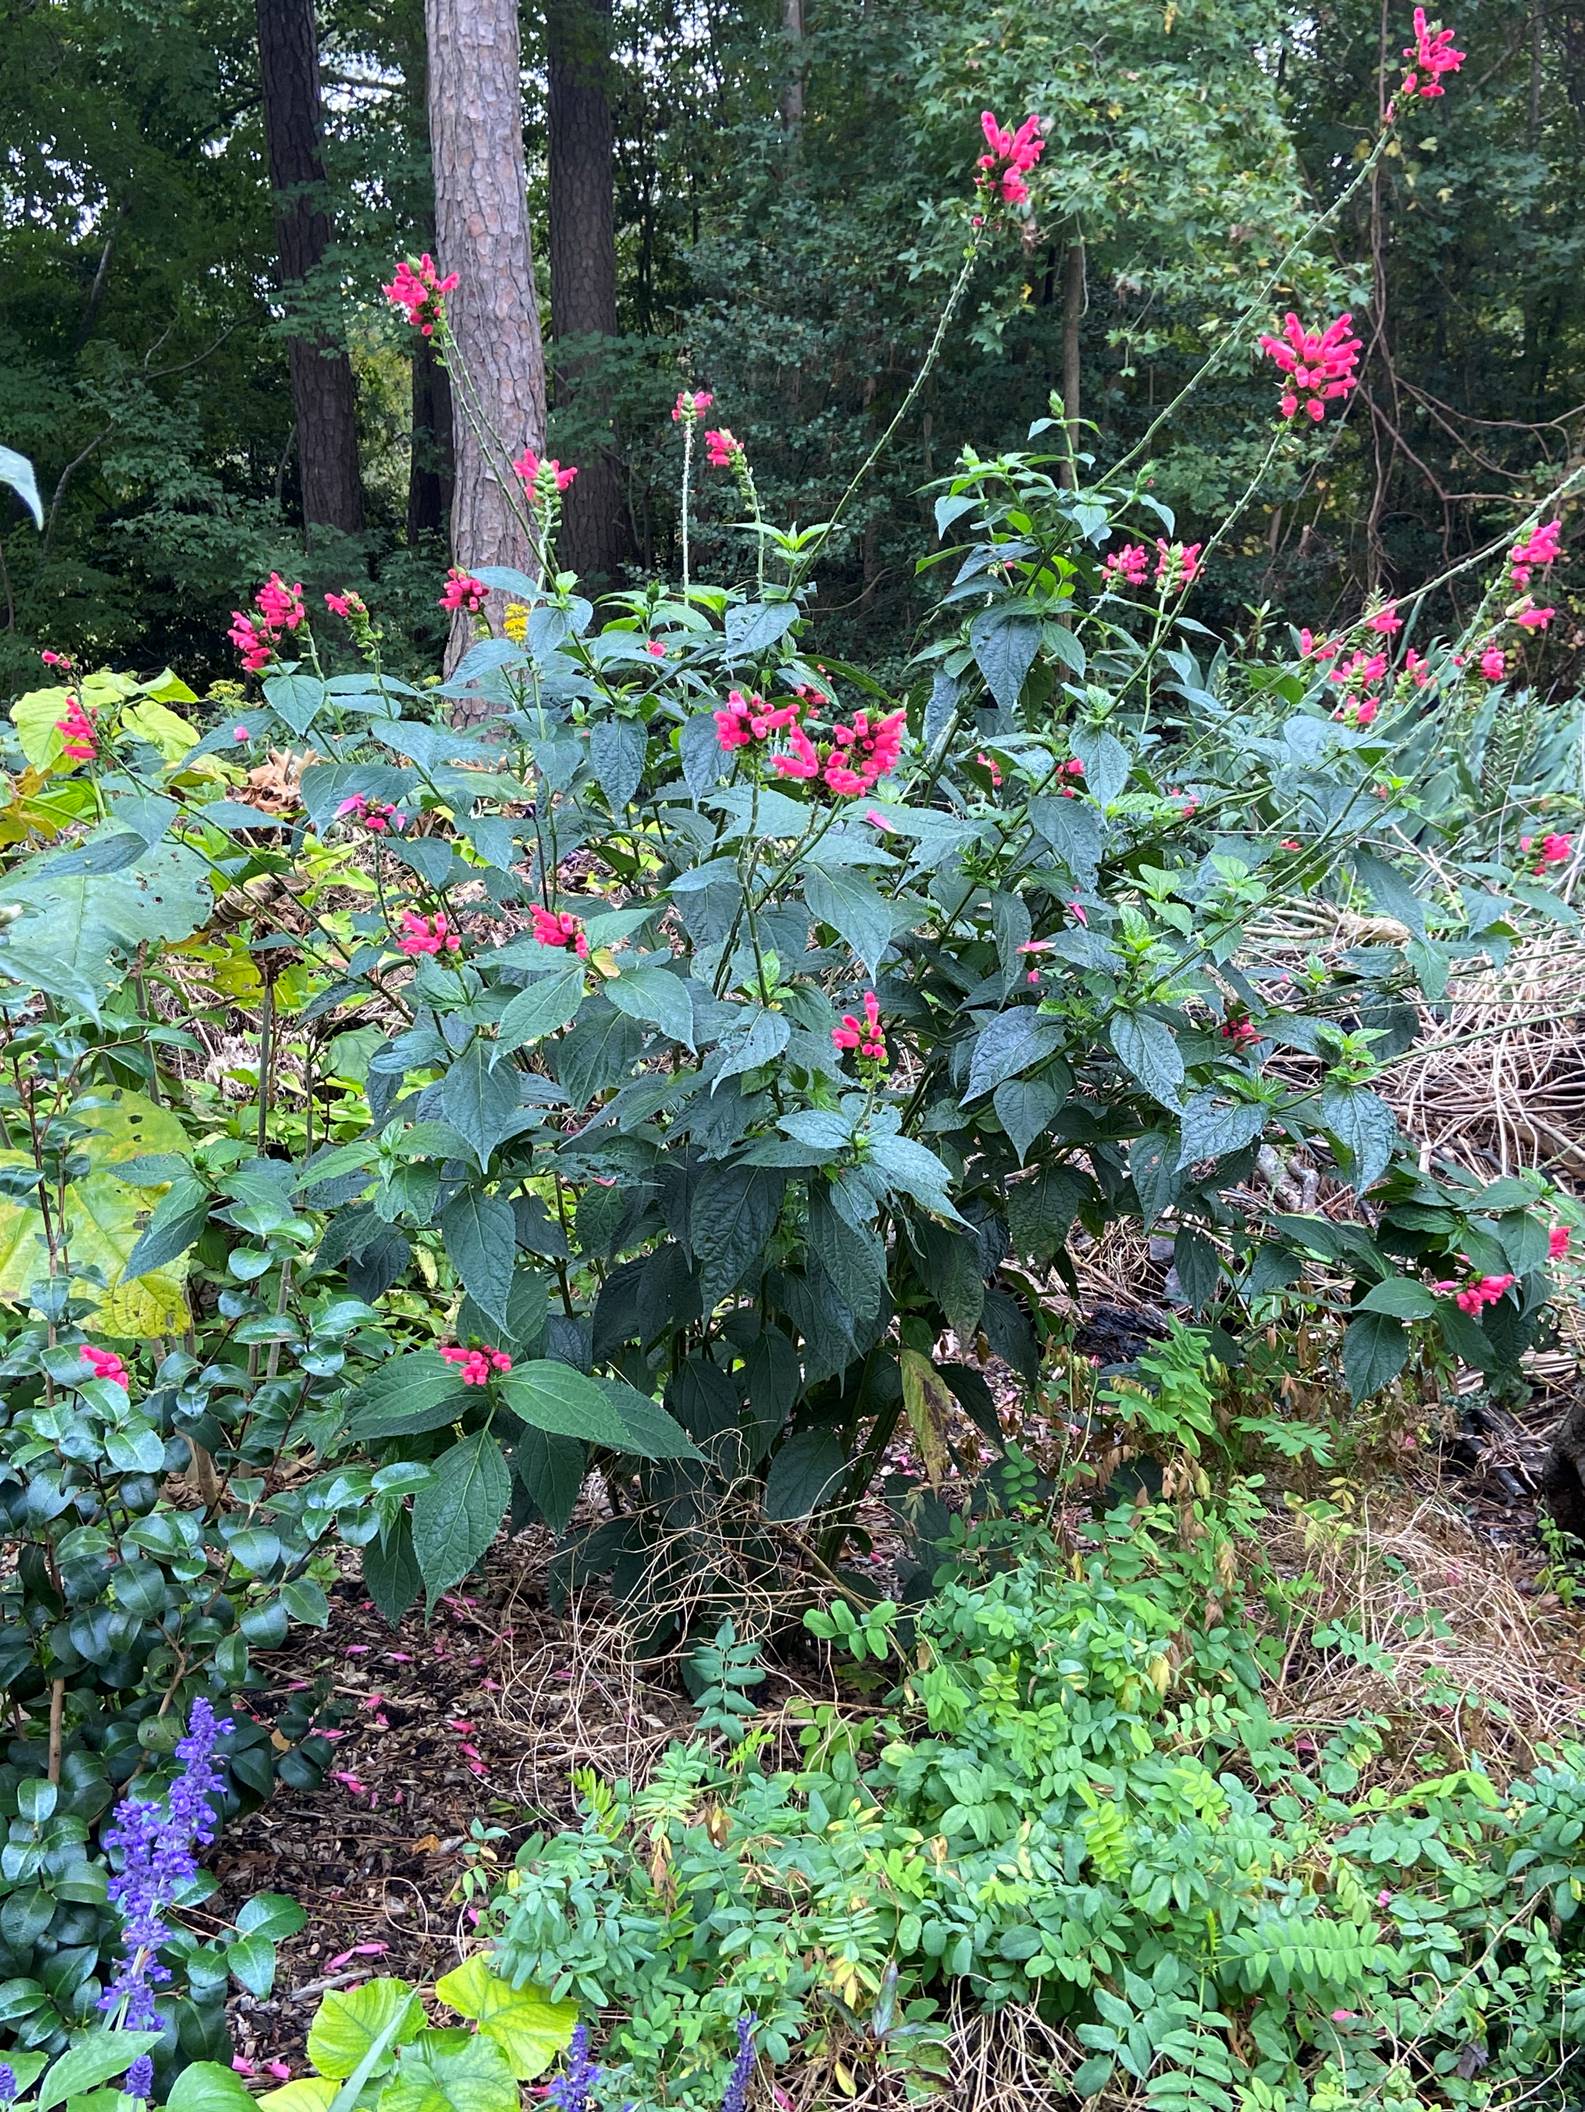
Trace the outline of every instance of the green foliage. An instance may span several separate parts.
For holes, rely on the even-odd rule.
[[[780,1763],[760,1726],[724,1752],[702,1741],[670,1747],[643,1785],[583,1778],[583,1826],[526,1842],[495,1906],[497,1967],[610,2014],[611,2105],[714,2106],[737,2015],[752,2008],[771,2060],[836,2058],[856,2077],[895,2069],[921,2094],[946,2089],[945,2011],[960,1983],[985,2007],[1033,2005],[1074,2050],[1066,2084],[1076,2099],[1133,2084],[1150,2106],[1218,2111],[1390,2102],[1482,2107],[1525,2085],[1552,2103],[1577,2048],[1583,1965],[1575,1928],[1585,1885],[1585,1754],[1559,1754],[1504,1795],[1476,1769],[1378,1787],[1364,1776],[1381,1736],[1371,1723],[1342,1724],[1319,1744],[1266,1710],[1260,1640],[1239,1597],[1273,1592],[1301,1621],[1304,1585],[1263,1569],[1259,1491],[1234,1481],[1224,1498],[1117,1505],[1064,1546],[1039,1523],[992,1520],[956,1534],[909,1628],[910,1663],[876,1715],[808,1705],[793,1717],[794,1755]]]

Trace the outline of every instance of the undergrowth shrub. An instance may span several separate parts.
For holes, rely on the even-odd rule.
[[[582,1827],[525,1842],[489,1916],[502,1973],[543,1982],[608,2019],[609,2106],[713,2107],[739,2016],[752,2011],[766,2058],[808,2064],[851,2090],[888,2073],[920,2097],[951,2091],[948,2014],[958,1990],[977,2008],[1028,2006],[1062,2029],[1068,2063],[1055,2079],[1078,2101],[1108,2091],[1153,2107],[1278,2112],[1398,2102],[1454,2106],[1565,2101],[1584,2019],[1578,1913],[1585,1876],[1585,1752],[1570,1747],[1503,1791],[1476,1766],[1376,1780],[1384,1728],[1364,1718],[1315,1736],[1268,1713],[1263,1684],[1276,1666],[1262,1599],[1302,1615],[1305,1581],[1275,1576],[1260,1556],[1264,1498],[1247,1480],[1196,1494],[1183,1459],[1175,1498],[1115,1505],[1065,1538],[1034,1513],[981,1519],[941,1546],[933,1594],[911,1613],[874,1617],[854,1656],[872,1664],[878,1626],[890,1631],[893,1684],[875,1709],[791,1704],[777,1717],[669,1747],[642,1784],[581,1776]]]

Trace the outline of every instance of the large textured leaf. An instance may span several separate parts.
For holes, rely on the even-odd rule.
[[[810,865],[805,876],[805,899],[813,916],[836,931],[873,978],[888,947],[893,929],[893,910],[870,882],[849,871]]]
[[[631,720],[608,718],[596,722],[590,730],[590,760],[613,815],[620,817],[625,812],[642,779],[646,750],[644,727]]]
[[[500,1018],[496,1048],[498,1057],[533,1044],[570,1023],[576,1016],[584,996],[585,977],[581,966],[538,977],[509,1001]]]
[[[6,896],[25,912],[13,929],[17,947],[41,953],[103,995],[122,979],[120,960],[142,943],[185,939],[205,924],[211,903],[208,868],[198,854],[180,845],[162,842],[127,867],[111,874],[53,873],[37,859],[7,880]]]
[[[671,1039],[693,1048],[694,1010],[691,984],[680,975],[658,966],[636,964],[606,982],[604,995],[615,1008],[640,1021],[654,1024]]]
[[[978,613],[970,625],[970,643],[976,663],[996,704],[1009,712],[1016,707],[1025,679],[1034,661],[1040,642],[1040,624],[1028,615],[1010,615],[995,607]]]
[[[702,1169],[695,1189],[690,1218],[690,1240],[700,1272],[701,1298],[707,1312],[738,1286],[765,1249],[778,1217],[786,1177],[777,1169],[741,1166]]]
[[[186,1158],[192,1149],[177,1117],[141,1095],[125,1092],[112,1104],[81,1109],[76,1117],[92,1134],[84,1148],[92,1157],[95,1171],[66,1187],[68,1253],[75,1272],[71,1292],[91,1304],[96,1329],[116,1339],[179,1334],[187,1323],[186,1258],[168,1257],[157,1268],[132,1276],[131,1263],[151,1191],[116,1178],[115,1165],[155,1152]],[[19,1303],[48,1273],[40,1213],[0,1197],[0,1302]],[[0,1164],[30,1164],[22,1152],[0,1151]],[[103,1276],[102,1285],[87,1278],[90,1269]]]
[[[534,1428],[623,1451],[631,1449],[622,1417],[597,1382],[556,1359],[543,1359],[520,1363],[498,1381],[499,1391],[515,1415]]]
[[[349,1429],[359,1441],[390,1435],[409,1435],[441,1427],[457,1418],[468,1402],[468,1391],[462,1387],[457,1367],[429,1348],[401,1356],[378,1366],[352,1397]]]
[[[508,1066],[492,1069],[490,1045],[477,1035],[452,1063],[441,1084],[439,1102],[441,1115],[468,1142],[482,1171],[496,1145],[509,1133],[520,1104],[516,1067]]]
[[[518,2112],[520,2092],[505,2054],[492,2038],[483,2034],[430,2030],[404,2051],[398,2070],[380,2095],[381,2112]]]
[[[384,2038],[386,2042],[385,2066],[394,2058],[394,2047],[415,2038],[426,2022],[418,1996],[401,1979],[377,1977],[349,1990],[333,1990],[324,1996],[309,2031],[307,2045],[308,2058],[323,2077],[348,2078]]]
[[[476,1953],[436,1982],[436,1994],[458,2014],[477,2023],[480,2032],[498,2044],[517,2080],[533,2080],[568,2046],[579,2015],[575,2002],[553,2000],[534,1985],[516,1989],[492,1972],[484,1955]]]
[[[1163,1021],[1151,1015],[1121,1013],[1111,1021],[1110,1042],[1121,1063],[1158,1103],[1176,1113],[1180,1106],[1180,1088],[1185,1075],[1184,1062],[1172,1029]]]
[[[470,1298],[500,1329],[506,1327],[516,1254],[516,1222],[511,1204],[503,1197],[471,1187],[462,1190],[446,1207],[439,1220],[445,1250]]]
[[[784,1443],[771,1462],[764,1493],[765,1515],[776,1520],[794,1520],[808,1516],[835,1497],[843,1484],[846,1462],[842,1448],[834,1434],[821,1428],[797,1433]]]
[[[430,1480],[414,1497],[411,1524],[414,1554],[424,1581],[426,1608],[432,1608],[439,1597],[472,1571],[488,1549],[504,1517],[510,1495],[510,1474],[499,1446],[488,1430],[481,1430],[453,1445],[435,1461]]]
[[[948,1419],[955,1405],[953,1394],[927,1355],[906,1347],[898,1354],[904,1407],[916,1437],[930,1486],[939,1488],[948,1464],[947,1435]]]
[[[1384,1313],[1368,1311],[1350,1320],[1343,1337],[1343,1367],[1355,1403],[1370,1397],[1395,1378],[1407,1359],[1409,1336],[1402,1322]]]

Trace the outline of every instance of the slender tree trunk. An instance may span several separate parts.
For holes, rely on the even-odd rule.
[[[451,522],[454,559],[464,565],[494,564],[537,570],[531,542],[517,515],[511,459],[526,445],[541,452],[545,437],[545,375],[526,196],[518,0],[425,0],[430,138],[435,180],[437,259],[442,272],[458,271],[461,282],[447,302],[460,365],[452,380],[455,475]],[[466,618],[454,623],[447,662],[454,665],[470,635]]]
[[[258,0],[256,9],[266,141],[275,212],[281,287],[290,304],[323,260],[331,235],[325,196],[320,80],[314,0]],[[288,340],[289,367],[297,432],[303,516],[309,538],[317,525],[359,535],[364,525],[359,464],[355,383],[348,354],[322,333],[298,333]]]
[[[1085,248],[1076,225],[1064,259],[1061,391],[1070,447],[1077,449],[1080,439],[1081,396],[1082,388],[1081,331],[1086,289]],[[1072,464],[1063,462],[1060,480],[1065,487],[1071,488],[1076,478]]]
[[[781,0],[782,27],[787,48],[782,58],[786,71],[780,102],[782,123],[789,133],[797,134],[804,116],[805,91],[804,57],[802,47],[805,28],[805,0]]]
[[[406,526],[408,548],[446,533],[452,497],[453,473],[452,404],[449,380],[428,339],[412,335],[411,428]],[[411,211],[415,249],[433,252],[437,246],[433,175],[427,159],[427,59],[421,10],[403,11],[403,20],[410,26],[401,46],[401,62],[414,148],[424,153],[424,166],[416,184]]]
[[[562,560],[588,581],[602,575],[609,582],[630,544],[620,463],[610,422],[609,391],[600,374],[600,340],[616,336],[613,137],[609,87],[612,33],[612,0],[547,0],[549,231],[552,334],[556,343],[557,399],[575,403],[599,429],[599,444],[583,447],[579,478],[567,493],[562,538]]]

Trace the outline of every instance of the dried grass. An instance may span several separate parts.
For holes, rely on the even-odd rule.
[[[1360,1715],[1386,1719],[1386,1744],[1377,1777],[1401,1785],[1427,1769],[1481,1765],[1502,1782],[1532,1766],[1538,1746],[1585,1734],[1585,1685],[1581,1681],[1577,1632],[1565,1633],[1520,1590],[1508,1556],[1475,1530],[1444,1492],[1404,1490],[1372,1494],[1352,1519],[1322,1525],[1298,1511],[1274,1518],[1266,1547],[1279,1572],[1314,1576],[1318,1589],[1293,1634],[1280,1676],[1268,1698],[1274,1713],[1319,1737]],[[1390,1671],[1352,1662],[1341,1650],[1316,1652],[1303,1639],[1325,1621],[1348,1627],[1392,1658]],[[1428,1698],[1438,1683],[1467,1697],[1455,1707],[1439,1708]]]

